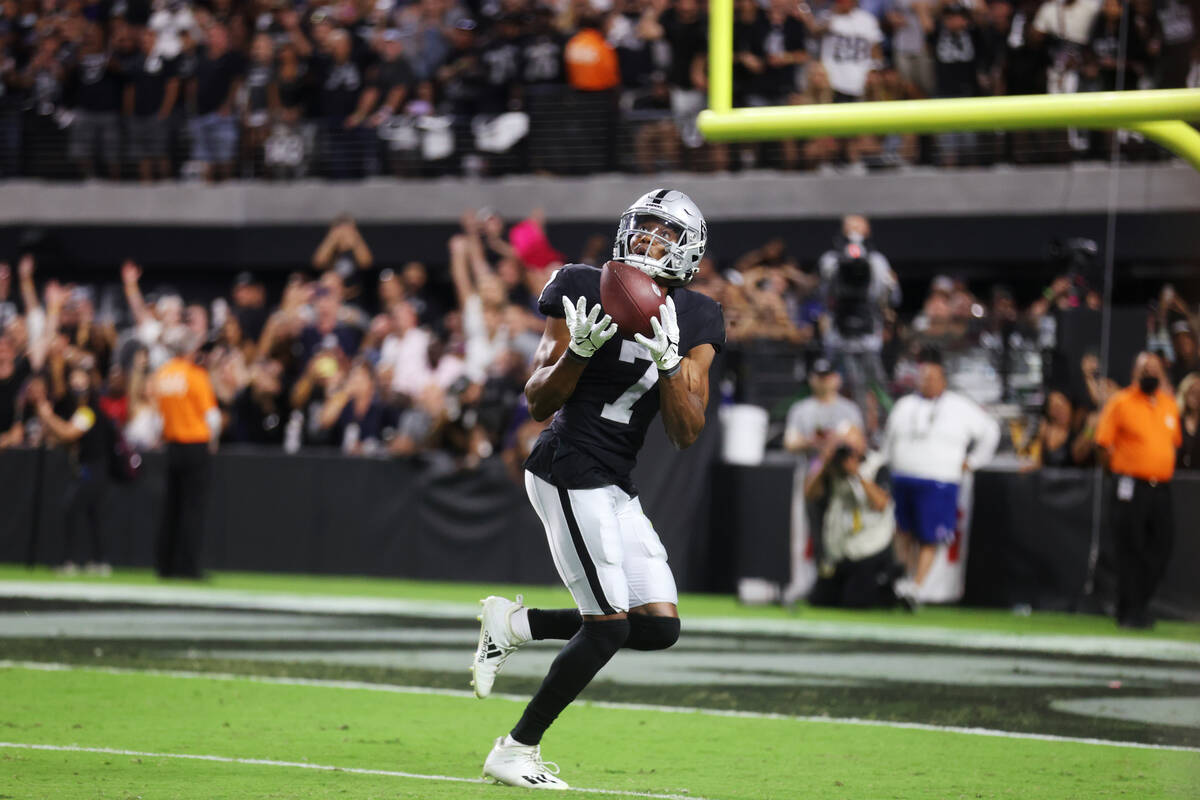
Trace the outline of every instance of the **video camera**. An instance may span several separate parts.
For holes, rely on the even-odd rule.
[[[869,258],[870,250],[867,242],[839,238],[839,249],[831,296],[834,324],[843,338],[854,338],[868,335],[874,332],[877,312],[871,301],[872,270]]]

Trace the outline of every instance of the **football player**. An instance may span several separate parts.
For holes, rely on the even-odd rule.
[[[630,475],[650,423],[660,410],[668,437],[677,448],[690,447],[704,427],[711,361],[726,339],[721,305],[685,287],[697,273],[707,242],[706,224],[697,205],[684,193],[663,188],[643,195],[621,215],[612,258],[638,267],[664,288],[665,301],[651,322],[653,337],[622,332],[600,306],[600,268],[573,263],[555,272],[541,294],[538,307],[548,318],[525,392],[532,416],[539,421],[555,415],[551,425],[541,434],[524,466],[527,495],[544,526],[556,568],[579,608],[551,610],[525,608],[520,601],[493,596],[482,601],[481,632],[472,671],[476,696],[487,697],[505,660],[530,640],[567,640],[512,732],[497,738],[484,766],[484,776],[504,784],[533,788],[566,789],[555,765],[541,760],[540,743],[545,731],[619,649],[658,650],[673,646],[679,634],[676,587],[665,549],[642,510]]]

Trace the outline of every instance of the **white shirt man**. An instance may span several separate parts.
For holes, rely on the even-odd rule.
[[[1032,26],[1036,31],[1057,37],[1079,45],[1086,45],[1089,40],[1092,25],[1100,9],[1100,0],[1047,0],[1039,7]]]
[[[820,49],[821,60],[827,71],[831,87],[838,93],[849,98],[861,98],[864,92],[866,78],[880,53],[880,45],[884,38],[877,19],[870,13],[857,7],[856,0],[835,0],[833,8],[820,24],[818,31],[823,32]]]
[[[884,452],[892,471],[896,521],[902,553],[908,563],[913,592],[920,587],[933,564],[938,548],[952,541],[957,525],[958,490],[965,473],[985,465],[993,458],[1000,436],[999,424],[972,400],[946,389],[946,378],[939,354],[927,351],[921,358],[918,392],[900,399],[889,416],[885,435]]]

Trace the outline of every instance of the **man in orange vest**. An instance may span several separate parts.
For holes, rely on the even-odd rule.
[[[200,559],[205,507],[208,495],[210,456],[215,450],[221,419],[208,373],[194,361],[200,343],[192,332],[179,328],[164,343],[173,355],[152,377],[151,388],[163,421],[163,438],[166,443],[167,473],[164,521],[156,547],[156,571],[160,577],[201,578]]]
[[[603,18],[593,12],[584,12],[579,19],[579,31],[567,41],[564,51],[567,80],[571,88],[568,136],[582,151],[575,160],[579,172],[612,171],[615,167],[615,152],[618,88],[620,84],[620,73],[617,53],[602,33]]]
[[[1117,620],[1121,627],[1144,629],[1153,628],[1154,621],[1149,611],[1149,603],[1165,571],[1172,547],[1173,521],[1169,483],[1173,476],[1176,450],[1182,441],[1178,407],[1167,383],[1162,362],[1156,355],[1144,352],[1137,356],[1130,386],[1112,396],[1102,410],[1095,436],[1100,455],[1115,478],[1115,494],[1112,513],[1112,523],[1116,533],[1118,565],[1118,593]]]

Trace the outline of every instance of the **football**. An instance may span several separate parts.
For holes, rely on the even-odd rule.
[[[609,261],[603,266],[600,282],[601,304],[604,312],[610,315],[617,324],[621,335],[626,338],[631,338],[635,332],[649,337],[653,336],[650,319],[657,316],[659,306],[666,302],[666,290],[658,285],[651,277],[634,266],[623,262]]]

